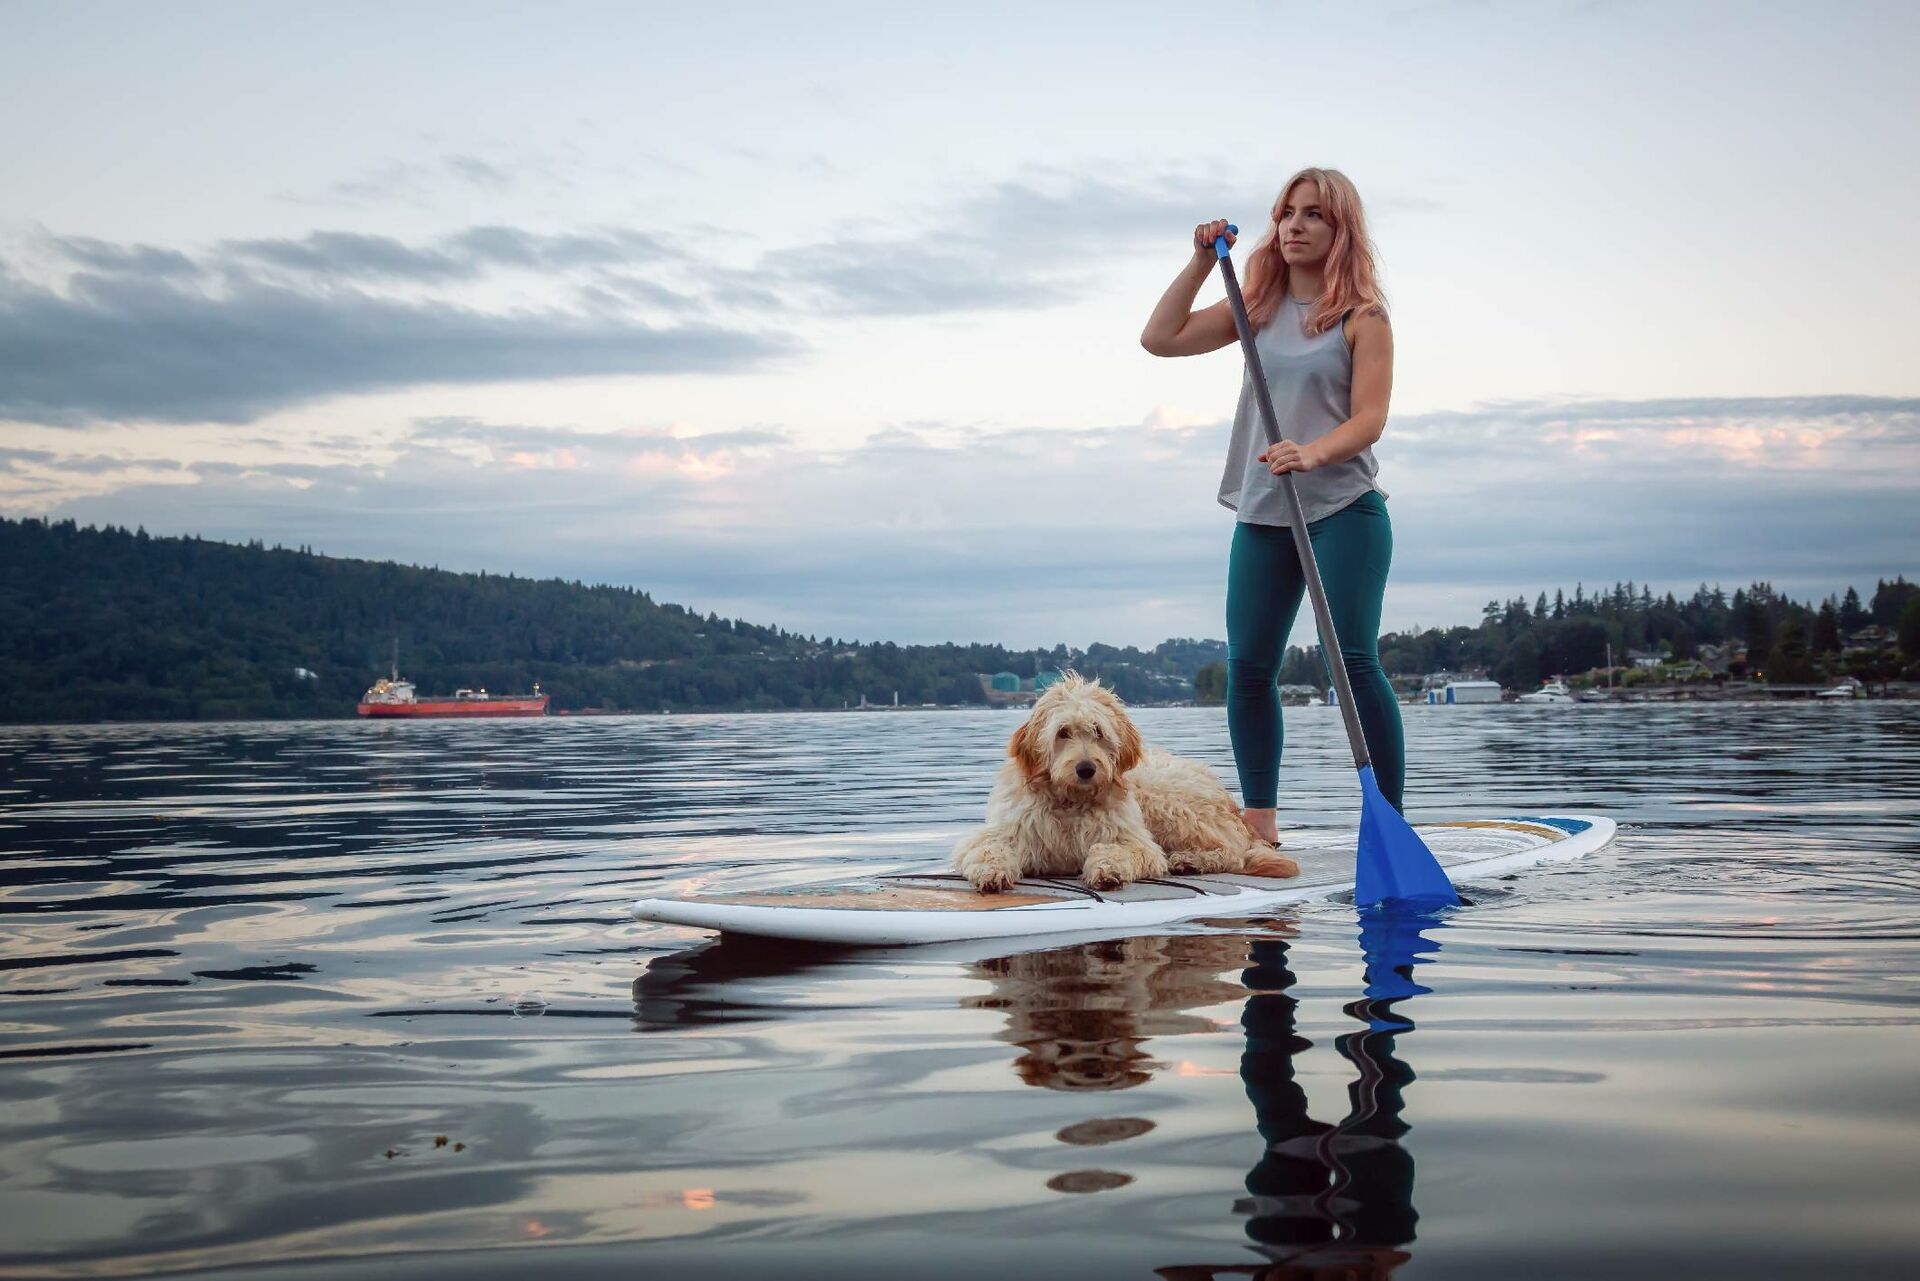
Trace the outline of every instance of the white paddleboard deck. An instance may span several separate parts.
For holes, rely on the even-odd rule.
[[[1356,833],[1288,834],[1281,852],[1300,863],[1300,875],[1282,879],[1227,874],[1172,876],[1096,893],[1072,878],[1027,879],[1001,894],[982,895],[951,870],[909,871],[763,893],[641,899],[631,910],[641,920],[712,929],[727,933],[835,944],[884,946],[1090,931],[1125,931],[1203,917],[1250,915],[1277,906],[1338,895],[1354,887]],[[1415,827],[1454,883],[1590,853],[1612,841],[1617,826],[1611,819],[1587,814],[1498,818],[1429,824]]]

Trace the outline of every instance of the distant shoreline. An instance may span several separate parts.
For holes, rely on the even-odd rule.
[[[1776,706],[1920,704],[1920,685],[1886,694],[1850,699],[1821,699],[1752,693],[1667,696],[1658,691],[1572,704],[1525,704],[1515,701],[1450,705],[1403,701],[1401,706],[1451,715],[1509,710],[1562,714],[1570,707],[1667,707],[1708,703]],[[874,714],[985,712],[1025,713],[1025,704],[1005,704],[996,706],[962,705],[825,709],[776,708],[658,712],[635,711],[551,714],[546,716],[501,718],[407,717],[404,723],[441,725],[463,723],[525,725],[629,719],[662,720],[750,716],[812,716]],[[0,722],[0,731],[36,729],[156,726],[289,725],[307,724],[324,725],[357,724],[390,728],[399,720],[343,716],[284,718],[269,717],[211,720],[94,720],[90,721]],[[1185,710],[1224,710],[1224,703],[1129,703],[1132,711]],[[1325,707],[1325,703],[1288,704],[1288,711]]]

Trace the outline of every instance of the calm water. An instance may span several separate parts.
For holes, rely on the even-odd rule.
[[[981,811],[1012,712],[580,719],[510,724],[309,724],[0,729],[0,980],[0,1275],[98,1276],[227,1269],[232,1275],[935,1277],[1820,1277],[1906,1274],[1920,1243],[1920,705],[1409,709],[1416,817],[1592,810],[1621,820],[1621,840],[1599,856],[1469,887],[1472,905],[1433,921],[1359,923],[1345,904],[1044,951],[1001,943],[868,954],[743,945],[626,920],[623,905],[640,895],[783,884],[937,858]],[[1338,823],[1354,812],[1334,713],[1291,709],[1283,818]],[[1147,737],[1232,772],[1219,711],[1141,711]]]

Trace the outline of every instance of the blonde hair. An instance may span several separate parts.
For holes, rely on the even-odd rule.
[[[1338,170],[1309,166],[1286,181],[1274,203],[1268,225],[1246,262],[1243,294],[1252,328],[1257,331],[1271,320],[1288,292],[1289,267],[1279,251],[1278,224],[1280,213],[1297,185],[1308,180],[1319,185],[1321,213],[1332,223],[1335,237],[1324,266],[1322,294],[1310,304],[1304,323],[1307,335],[1317,335],[1340,321],[1348,311],[1370,305],[1384,306],[1373,242],[1368,234],[1362,202],[1352,181]]]

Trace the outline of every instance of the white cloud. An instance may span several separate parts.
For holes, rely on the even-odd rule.
[[[1004,432],[934,424],[900,426],[846,450],[809,449],[775,428],[697,434],[682,426],[601,432],[440,418],[416,422],[382,459],[195,464],[157,484],[130,461],[127,487],[61,504],[56,514],[214,537],[305,543],[330,553],[636,585],[663,599],[808,632],[878,639],[1151,644],[1170,635],[1218,635],[1231,514],[1215,503],[1225,424]],[[1380,452],[1397,535],[1386,627],[1472,621],[1484,599],[1623,578],[1686,589],[1702,579],[1736,585],[1758,577],[1806,595],[1912,570],[1920,529],[1907,478],[1920,464],[1920,401],[1836,397],[1515,405],[1394,420]],[[69,465],[57,454],[17,462],[42,480]],[[1787,442],[1784,455],[1744,448],[1748,432]],[[96,487],[104,464],[92,454],[74,466]]]

